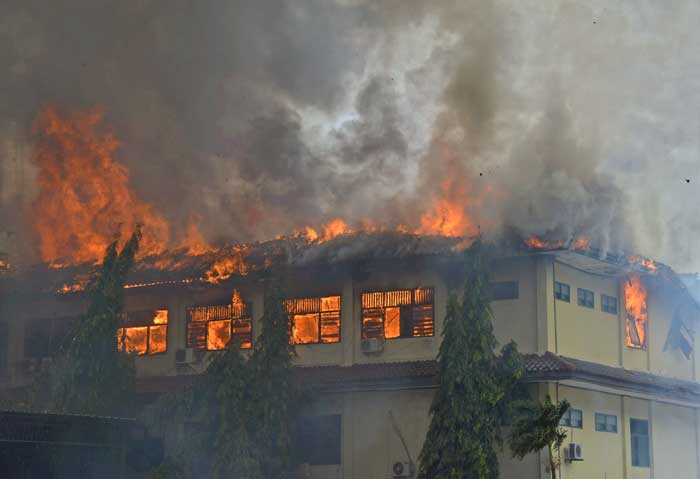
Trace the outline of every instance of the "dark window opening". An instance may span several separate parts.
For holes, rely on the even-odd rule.
[[[504,282],[495,282],[491,283],[490,287],[492,300],[510,300],[519,298],[519,283],[516,281],[506,281]]]
[[[299,462],[314,465],[341,465],[341,415],[322,415],[320,416],[306,416],[299,419],[296,441],[295,440]]]
[[[583,307],[590,308],[594,308],[594,293],[589,290],[581,288],[577,288],[577,293],[578,305]]]
[[[609,296],[602,293],[601,298],[601,311],[616,315],[618,312],[618,302],[616,297]]]
[[[434,301],[432,288],[418,288],[413,290],[401,290],[395,291],[362,293],[362,339],[381,338],[389,339],[400,338],[434,336]]]
[[[341,313],[341,297],[337,296],[291,299],[285,302],[286,307],[289,314],[292,331],[290,341],[294,344],[340,343]]]
[[[565,427],[578,428],[582,428],[583,424],[583,415],[581,410],[577,409],[572,409],[570,408],[562,417],[560,421],[560,425]]]
[[[232,339],[240,344],[240,349],[250,349],[252,345],[252,318],[250,305],[242,301],[239,295],[235,291],[231,304],[223,305],[191,307],[187,309],[187,347],[192,347],[198,350],[224,350]]]
[[[570,286],[567,284],[559,282],[554,282],[554,295],[556,299],[563,301],[570,302]]]
[[[650,467],[649,434],[648,421],[640,419],[630,419],[631,445],[632,466],[639,467]]]
[[[613,415],[606,414],[600,413],[595,413],[595,430],[599,432],[604,432],[617,433],[617,416]]]

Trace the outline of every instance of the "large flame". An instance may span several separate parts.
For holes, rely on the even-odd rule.
[[[244,245],[238,245],[233,247],[232,251],[221,258],[217,259],[206,273],[202,280],[211,283],[217,283],[227,279],[235,274],[246,275],[249,271],[249,267],[246,261],[246,258],[249,252],[248,248]]]
[[[643,350],[646,346],[647,316],[647,291],[641,281],[640,276],[631,275],[625,283],[624,289],[625,295],[625,302],[627,315],[626,328],[626,338],[627,346]]]

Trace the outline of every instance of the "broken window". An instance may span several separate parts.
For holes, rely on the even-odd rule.
[[[310,465],[337,465],[341,464],[341,415],[322,415],[320,416],[311,416],[301,417],[299,420],[295,443],[298,450],[297,454],[301,463],[306,463]]]
[[[167,348],[167,335],[168,313],[168,309],[157,309],[125,313],[122,318],[122,327],[117,330],[117,345],[119,350],[130,354],[143,355],[152,355],[166,352]]]
[[[677,309],[674,314],[663,350],[665,351],[678,349],[689,360],[694,348],[694,335],[692,327],[687,324],[680,309]]]
[[[231,304],[222,305],[190,307],[187,311],[188,320],[187,331],[187,346],[200,350],[224,350],[232,339],[240,344],[241,349],[248,349],[252,347],[252,320],[248,303],[244,303],[237,292],[234,292]]]
[[[567,284],[554,281],[554,293],[555,299],[562,300],[560,301],[570,302],[570,286]]]
[[[296,344],[335,343],[340,342],[341,296],[328,296],[326,297],[305,298],[291,299],[284,302],[290,316],[291,328],[291,343]]]
[[[636,349],[646,349],[647,313],[647,302],[646,304],[647,291],[638,276],[630,276],[624,284],[626,316],[626,343],[628,347]]]
[[[391,339],[396,338],[419,337],[434,336],[434,304],[432,288],[416,288],[418,289],[362,293],[362,339],[381,338]]]
[[[616,297],[609,296],[601,293],[601,311],[616,315],[618,311],[618,302]]]
[[[505,281],[503,282],[494,282],[490,284],[491,296],[491,300],[504,300],[519,299],[519,283],[516,281]]]
[[[581,288],[577,288],[577,295],[578,305],[589,308],[594,308],[594,293],[589,290]]]

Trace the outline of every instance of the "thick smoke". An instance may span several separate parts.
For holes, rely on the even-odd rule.
[[[117,159],[129,167],[133,188],[167,218],[176,231],[195,219],[209,242],[262,239],[340,216],[350,222],[422,228],[421,221],[438,199],[462,202],[472,228],[505,229],[564,240],[582,234],[604,249],[634,249],[684,268],[700,268],[691,240],[700,228],[692,213],[697,202],[696,147],[699,64],[695,27],[700,7],[690,0],[673,5],[578,5],[555,2],[447,2],[342,0],[295,2],[137,2],[9,0],[0,19],[0,90],[6,92],[0,110],[0,228],[31,239],[28,217],[36,194],[36,167],[32,159],[31,122],[47,103],[69,110],[101,106],[121,145]]]

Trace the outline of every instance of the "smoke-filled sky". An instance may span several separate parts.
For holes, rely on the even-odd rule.
[[[583,235],[602,248],[632,250],[664,261],[683,271],[700,270],[700,253],[693,243],[700,232],[699,202],[700,172],[700,3],[693,0],[620,2],[527,0],[467,1],[371,0],[223,2],[204,1],[4,0],[0,22],[0,230],[12,230],[19,238],[30,238],[37,194],[34,119],[49,104],[64,112],[103,108],[105,124],[121,142],[114,158],[128,167],[132,189],[176,227],[194,220],[208,241],[263,239],[340,217],[352,224],[406,225],[419,231],[441,201],[460,204],[469,224],[491,231],[508,230],[566,240]]]

